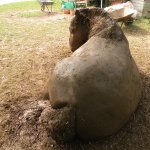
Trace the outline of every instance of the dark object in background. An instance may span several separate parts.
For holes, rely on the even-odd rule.
[[[54,0],[38,0],[41,6],[41,11],[45,11],[45,7],[46,9],[47,7],[48,13],[52,12],[52,6],[54,2],[52,1]],[[48,5],[49,7],[50,5],[50,11],[49,9]]]
[[[101,0],[91,0],[89,1],[90,5],[94,5],[96,7],[101,7]],[[103,7],[102,5],[103,8],[109,6],[110,5],[110,1],[108,0],[103,0]]]

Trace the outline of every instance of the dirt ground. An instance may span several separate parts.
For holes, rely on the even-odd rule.
[[[75,141],[65,144],[56,143],[48,133],[49,129],[45,128],[47,124],[51,124],[50,119],[55,120],[57,123],[62,110],[56,111],[51,109],[51,108],[48,100],[43,101],[41,95],[48,78],[49,71],[54,67],[57,62],[71,54],[68,43],[69,32],[68,28],[71,17],[66,16],[62,17],[55,15],[58,17],[43,16],[45,17],[34,17],[26,18],[18,16],[18,13],[0,14],[1,19],[0,26],[1,30],[0,31],[0,149],[9,150],[24,150],[35,149],[50,150],[54,149],[59,150],[132,150],[150,150],[150,28],[148,24],[148,20],[144,20],[141,22],[136,21],[132,27],[122,27],[125,33],[129,42],[132,55],[136,62],[140,72],[143,85],[143,94],[138,108],[131,118],[128,124],[116,134],[105,139],[95,142],[91,142]],[[64,132],[67,132],[67,129],[72,127],[65,126]],[[41,116],[46,113],[47,118]],[[67,112],[71,110],[64,110]],[[67,123],[67,118],[65,118]]]

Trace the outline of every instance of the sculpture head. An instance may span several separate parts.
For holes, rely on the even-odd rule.
[[[76,10],[75,15],[75,16],[72,20],[69,28],[70,32],[70,36],[69,40],[71,51],[73,51],[73,52],[86,42],[88,40],[89,26],[89,20],[86,16],[88,12],[88,9],[83,9],[81,10]]]
[[[122,31],[118,25],[117,26],[116,21],[112,19],[108,13],[104,10],[99,8],[95,8],[89,9],[88,8],[84,9],[76,10],[75,15],[75,16],[72,20],[69,27],[70,31],[70,39],[69,37],[70,48],[73,52],[76,50],[85,43],[93,36],[97,36],[108,39],[115,40],[121,40],[123,39],[127,41]]]

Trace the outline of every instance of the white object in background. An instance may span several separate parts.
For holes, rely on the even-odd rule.
[[[131,2],[127,2],[125,3],[119,4],[111,6],[104,8],[104,10],[108,12],[114,19],[116,19],[127,16],[131,14],[133,14],[132,17],[132,18],[136,18],[137,14],[137,10],[135,10],[132,3]]]

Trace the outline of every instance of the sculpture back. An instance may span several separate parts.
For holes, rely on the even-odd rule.
[[[58,109],[63,107],[72,106],[75,110],[75,120],[74,120],[76,135],[80,138],[86,140],[95,140],[111,135],[119,130],[129,119],[131,115],[135,110],[139,102],[141,95],[141,84],[138,69],[131,55],[127,39],[118,25],[106,12],[101,9],[92,8],[94,9],[83,9],[76,11],[76,15],[71,22],[70,29],[70,44],[71,50],[75,52],[69,57],[57,63],[53,71],[51,72],[49,86],[49,93],[52,107]]]

